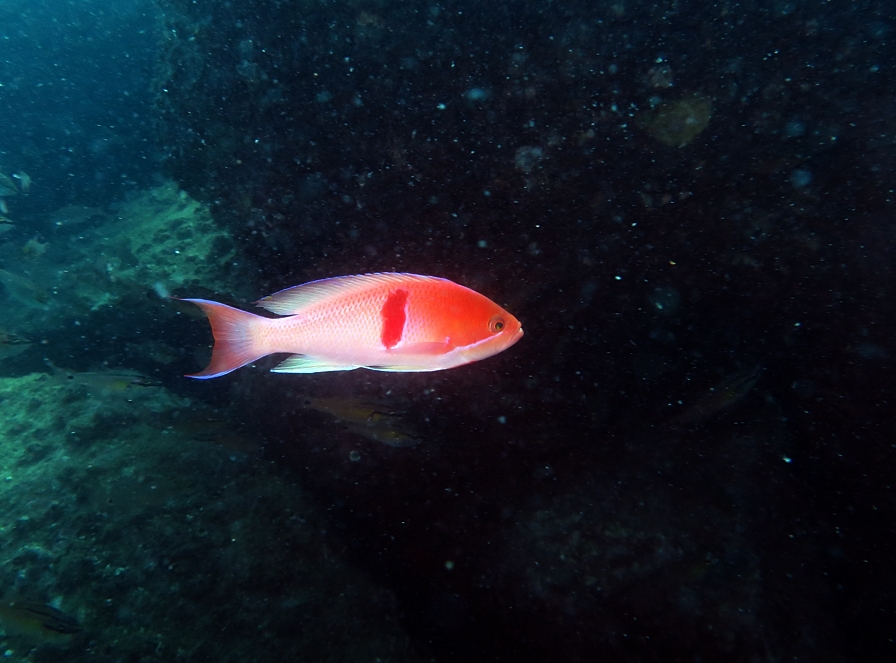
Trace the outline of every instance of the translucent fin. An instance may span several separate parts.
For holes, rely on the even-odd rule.
[[[445,282],[442,278],[404,273],[375,273],[362,275],[335,277],[316,281],[282,290],[257,301],[257,305],[273,313],[281,315],[296,315],[306,308],[329,298],[385,284],[396,286],[420,281]]]
[[[186,376],[199,379],[208,379],[224,375],[264,356],[266,353],[256,347],[253,331],[256,326],[266,321],[262,317],[215,302],[201,299],[182,299],[200,307],[206,314],[210,323],[215,341],[209,366],[201,372]]]
[[[295,354],[291,356],[272,369],[272,372],[285,373],[305,374],[325,372],[355,370],[359,366],[352,365],[334,364],[308,356]]]

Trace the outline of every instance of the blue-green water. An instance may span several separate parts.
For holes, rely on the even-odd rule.
[[[889,661],[896,655],[893,483],[894,231],[894,10],[884,2],[779,3],[312,2],[140,0],[109,6],[83,1],[0,5],[0,492],[0,653],[21,661],[671,661]],[[188,380],[207,363],[212,338],[203,315],[172,297],[215,299],[244,308],[273,291],[324,277],[390,270],[442,276],[482,292],[519,318],[527,335],[514,347],[485,361],[438,373],[274,375],[275,356],[211,381]]]

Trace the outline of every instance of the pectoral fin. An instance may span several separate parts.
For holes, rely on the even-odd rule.
[[[441,342],[424,342],[404,345],[397,347],[390,348],[388,352],[391,355],[407,356],[410,355],[419,355],[436,356],[445,354],[454,348],[447,340]]]
[[[394,362],[375,365],[368,365],[363,367],[372,370],[392,372],[430,372],[442,369],[437,362],[431,362],[430,358],[440,357],[456,349],[454,345],[447,340],[439,342],[425,342],[409,344],[389,349],[387,355],[394,357]]]
[[[362,367],[371,370],[389,372],[430,372],[440,370],[442,369],[439,367],[412,365],[371,365]]]

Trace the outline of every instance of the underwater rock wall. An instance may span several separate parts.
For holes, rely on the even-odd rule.
[[[566,642],[571,653],[615,651],[689,657],[699,642],[705,659],[804,658],[858,661],[892,638],[892,542],[880,544],[893,520],[891,413],[894,310],[893,141],[893,11],[886,2],[752,3],[685,1],[612,3],[250,2],[167,0],[165,55],[157,80],[158,128],[171,174],[192,196],[207,203],[266,282],[253,296],[319,277],[379,270],[407,270],[448,276],[489,294],[521,319],[528,335],[508,354],[445,376],[349,376],[354,393],[401,393],[407,408],[430,422],[413,453],[365,451],[307,426],[295,402],[309,385],[241,375],[242,397],[310,486],[336,506],[332,518],[352,528],[357,556],[392,578],[418,634],[437,643],[445,660],[469,660],[484,647],[498,660],[544,660]],[[671,528],[656,500],[617,499],[622,527],[594,504],[631,469],[630,447],[663,465],[634,488],[669,497],[683,520]],[[759,366],[766,368],[751,394],[690,411],[689,394]],[[764,460],[749,464],[749,484],[706,481],[692,469],[708,458],[737,470],[760,449]],[[727,407],[739,399],[773,430],[741,445],[737,431],[750,416]],[[630,617],[623,630],[588,628],[590,614]],[[651,577],[636,574],[637,566],[669,572],[657,583],[662,609],[651,606]],[[334,376],[318,376],[314,385],[343,395],[347,387]],[[710,615],[725,623],[723,636],[703,637]],[[688,509],[695,494],[727,511]],[[676,491],[666,488],[659,470],[679,478]],[[588,491],[596,468],[615,468]],[[629,646],[623,637],[635,627],[644,640]],[[796,576],[802,602],[790,601]],[[719,526],[706,534],[704,515]]]
[[[50,333],[61,326],[69,326],[80,318],[94,313],[126,308],[132,314],[136,311],[150,315],[166,305],[165,297],[189,287],[215,287],[220,292],[236,292],[246,287],[236,245],[227,231],[218,227],[212,219],[207,206],[193,199],[172,181],[135,195],[125,202],[93,207],[67,206],[51,213],[40,224],[40,233],[27,241],[7,236],[0,246],[0,259],[8,268],[0,271],[0,278],[8,308],[2,324],[4,329],[34,337],[36,332]]]
[[[54,606],[79,622],[82,632],[62,639],[31,617],[19,633],[8,610],[0,610],[1,639],[11,660],[88,662],[151,661],[323,660],[352,662],[360,660],[416,661],[400,628],[392,594],[343,561],[345,555],[298,486],[274,472],[261,457],[258,437],[238,431],[210,409],[128,376],[107,371],[64,375],[36,374],[0,379],[0,427],[4,432],[0,451],[0,522],[4,531],[0,555],[0,581],[4,601],[22,600]]]
[[[0,525],[5,533],[0,551],[0,641],[12,660],[50,661],[297,660],[417,660],[399,623],[395,597],[346,562],[347,553],[297,485],[270,468],[263,456],[261,432],[240,428],[233,417],[187,396],[192,383],[181,376],[207,353],[199,334],[208,332],[205,320],[195,326],[197,343],[183,346],[183,321],[197,319],[195,308],[172,301],[169,294],[243,296],[253,286],[229,232],[214,222],[207,207],[170,181],[120,202],[95,207],[67,206],[31,223],[42,231],[29,240],[9,232],[0,248],[3,317],[0,328],[4,375],[0,379]],[[59,634],[52,619],[78,622],[72,633]]]
[[[870,127],[881,112],[879,67],[889,49],[885,29],[874,28],[875,3],[829,3],[810,14],[791,5],[684,2],[543,5],[511,0],[488,4],[412,2],[329,3],[264,0],[224,4],[208,1],[165,0],[164,53],[156,79],[158,131],[172,175],[191,195],[210,204],[269,277],[330,275],[337,260],[345,273],[392,268],[423,271],[423,265],[458,272],[486,255],[509,277],[525,273],[510,264],[531,257],[536,264],[572,252],[597,261],[618,246],[643,238],[645,244],[694,216],[747,214],[742,223],[719,227],[696,248],[715,249],[715,239],[736,249],[773,206],[807,190],[793,191],[791,172],[800,167],[811,173],[817,188],[842,192],[839,175],[848,169],[869,189],[885,183],[885,174],[869,165],[885,152]],[[843,149],[851,140],[864,145],[867,162],[857,163]],[[813,214],[822,208],[810,195],[798,195],[801,214]],[[644,216],[657,216],[649,229],[624,230]],[[328,271],[315,270],[322,253],[328,255]],[[832,28],[849,25],[844,37]],[[682,105],[700,99],[691,112]],[[703,207],[712,195],[715,211]]]

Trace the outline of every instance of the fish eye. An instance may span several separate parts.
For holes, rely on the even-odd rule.
[[[489,330],[494,333],[499,333],[504,330],[506,324],[504,319],[501,315],[496,315],[491,318],[489,322]]]

